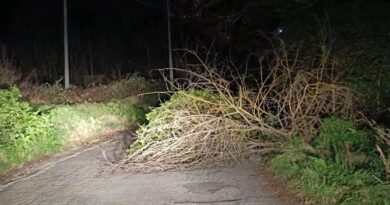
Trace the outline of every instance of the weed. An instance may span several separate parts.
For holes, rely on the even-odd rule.
[[[373,146],[372,140],[367,132],[357,129],[353,122],[349,120],[344,120],[336,117],[332,117],[324,120],[320,131],[320,135],[315,139],[314,144],[315,148],[319,150],[326,158],[330,158],[337,162],[339,162],[346,166],[353,167],[357,166],[362,165],[367,161],[367,153],[369,153]]]

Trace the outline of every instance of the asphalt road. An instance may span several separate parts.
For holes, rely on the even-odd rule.
[[[275,205],[284,204],[280,199],[266,189],[268,185],[256,168],[255,163],[246,163],[230,167],[217,167],[210,169],[186,171],[177,171],[153,173],[112,173],[106,172],[108,164],[102,153],[104,151],[108,159],[112,158],[115,147],[115,142],[106,142],[87,149],[62,153],[44,161],[35,164],[31,167],[0,183],[0,205],[35,204],[39,205],[86,204],[96,205],[103,204],[129,204],[134,205],[159,204],[216,204],[220,205],[235,204],[260,205]]]

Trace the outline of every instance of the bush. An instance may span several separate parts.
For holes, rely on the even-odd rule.
[[[0,173],[1,173],[22,164],[27,161],[76,145],[83,144],[87,144],[91,141],[96,140],[96,136],[106,134],[120,130],[127,129],[137,123],[141,123],[145,122],[145,114],[148,110],[144,102],[138,98],[132,97],[113,101],[106,103],[86,103],[78,105],[37,105],[31,106],[26,102],[22,101],[20,97],[20,93],[17,88],[13,87],[8,90],[0,90]]]
[[[54,135],[54,131],[48,115],[40,115],[36,112],[25,102],[21,101],[20,96],[20,91],[14,87],[9,90],[0,90],[0,168],[0,172],[12,166],[18,165],[28,160],[59,150],[61,146],[61,140]]]
[[[290,142],[283,146],[284,153],[273,158],[270,163],[273,170],[278,174],[282,175],[284,179],[298,186],[302,192],[311,198],[313,204],[385,204],[390,201],[390,197],[388,194],[390,190],[390,184],[385,181],[383,164],[378,156],[375,152],[375,148],[370,136],[370,132],[357,129],[356,125],[351,121],[333,117],[325,119],[321,127],[319,136],[310,144],[306,144],[301,138],[297,137],[293,138]]]

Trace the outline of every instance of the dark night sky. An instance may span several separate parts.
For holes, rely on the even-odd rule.
[[[167,41],[166,0],[68,0],[68,7],[71,68],[86,73],[86,69],[81,67],[88,67],[91,63],[100,74],[110,66],[118,64],[128,72],[141,70],[145,67],[163,67],[167,65]],[[63,45],[63,0],[16,0],[14,1],[2,1],[0,9],[0,42],[6,45],[9,53],[14,57],[16,63],[28,69],[38,67],[50,68],[47,72],[53,73],[54,66],[61,73]],[[223,25],[223,20],[208,18],[215,12],[222,16],[229,13],[229,7],[240,9],[240,5],[234,0],[226,0],[223,4],[208,12],[203,12],[204,17],[200,20],[195,18],[183,25],[179,22],[184,20],[172,14],[173,39],[174,47],[183,47],[187,38],[202,39],[203,43],[210,44],[216,37],[219,42],[226,43],[227,32],[231,32],[232,26],[224,28],[217,28],[216,24]],[[176,10],[176,14],[198,16],[191,9],[195,1],[171,0],[171,9]],[[185,2],[181,9],[177,9],[178,2]],[[260,25],[267,21],[266,18],[261,17]],[[227,11],[221,13],[219,8]],[[92,63],[89,59],[91,55],[93,59]],[[56,76],[50,76],[47,78],[56,78]]]
[[[136,1],[116,0],[97,0],[93,1],[89,0],[68,0],[69,14],[69,30],[77,29],[75,30],[101,26],[101,25],[113,28],[124,27],[130,27],[148,18],[152,18],[156,15],[163,18],[165,8],[161,1],[154,0],[149,0],[147,3],[155,6],[146,6]],[[14,1],[1,1],[0,14],[0,23],[2,36],[10,35],[10,32],[17,30],[27,30],[32,27],[36,30],[44,29],[62,29],[62,12],[63,0],[16,0]]]
[[[135,13],[145,10],[154,10],[155,12],[162,13],[165,9],[165,5],[164,1],[155,0],[141,1],[129,0],[131,1],[121,0],[93,0],[95,1],[87,0],[68,0],[69,13],[76,16],[72,16],[78,20],[76,21],[94,20],[95,17],[109,14],[109,18],[122,15],[122,12]],[[2,28],[8,28],[15,18],[25,18],[30,15],[34,15],[34,18],[41,18],[44,24],[48,25],[53,22],[60,23],[62,22],[56,22],[62,20],[62,12],[63,0],[18,0],[8,1],[2,0],[0,3],[0,20]],[[2,33],[4,33],[5,29],[2,29]]]
[[[120,62],[127,67],[139,67],[148,64],[145,53],[147,49],[153,49],[152,58],[155,66],[163,64],[165,55],[162,51],[166,43],[166,18],[165,2],[156,0],[131,1],[127,0],[68,0],[69,31],[71,58],[74,62],[74,67],[80,66],[83,60],[88,61],[90,49],[93,57],[93,63],[97,70],[102,70],[104,66]],[[62,63],[63,13],[63,0],[16,0],[14,1],[1,1],[0,10],[0,42],[7,46],[8,53],[12,53],[16,62],[31,67],[60,67]],[[43,61],[48,65],[42,65]]]
[[[264,38],[259,35],[259,31],[269,34],[281,23],[285,25],[287,32],[300,34],[301,26],[308,22],[299,20],[302,15],[310,13],[315,15],[323,13],[326,7],[328,13],[335,21],[334,25],[340,25],[346,22],[353,28],[358,28],[347,19],[356,19],[355,23],[366,20],[368,26],[378,24],[377,29],[388,23],[385,19],[390,19],[388,10],[389,4],[382,0],[374,0],[375,2],[347,0],[340,1],[334,0],[325,1],[305,0],[296,1],[282,0],[223,0],[214,6],[204,9],[208,1],[199,4],[191,0],[171,0],[173,13],[172,17],[173,39],[174,48],[184,48],[188,42],[194,43],[200,40],[207,45],[214,43],[218,48],[219,53],[230,55],[229,51],[236,51],[235,56],[244,56],[251,52],[267,48]],[[106,73],[111,69],[119,67],[124,72],[133,72],[167,66],[167,41],[166,0],[68,0],[70,48],[71,69],[82,76],[89,73],[90,67],[94,67],[96,73]],[[41,80],[56,79],[61,75],[63,63],[63,0],[0,0],[0,43],[6,46],[9,54],[13,56],[15,64],[27,71],[34,68],[39,68],[48,75]],[[240,17],[237,21],[232,22],[236,14]],[[309,7],[297,2],[308,2]],[[313,7],[310,2],[316,2]],[[378,29],[378,34],[384,33]]]

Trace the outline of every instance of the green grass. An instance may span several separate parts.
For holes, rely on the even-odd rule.
[[[145,116],[146,109],[140,106],[136,98],[129,98],[119,101],[114,101],[106,103],[89,103],[81,104],[76,106],[72,105],[65,105],[57,106],[50,111],[51,120],[55,128],[56,135],[64,139],[64,142],[68,144],[83,143],[87,143],[94,136],[104,134],[111,131],[125,129],[131,126],[133,124],[145,122],[144,114]]]
[[[355,125],[350,121],[332,117],[325,120],[321,128],[320,134],[314,141],[309,144],[305,143],[300,137],[296,137],[283,146],[283,154],[278,155],[271,159],[270,164],[275,173],[282,176],[288,183],[296,185],[305,196],[309,197],[311,204],[390,204],[390,182],[385,180],[385,175],[382,162],[375,152],[370,132],[357,129]]]
[[[86,144],[95,139],[96,136],[119,130],[126,129],[137,123],[145,123],[145,114],[148,110],[149,103],[156,103],[156,99],[150,96],[146,99],[133,97],[102,103],[86,103],[74,105],[31,105],[21,100],[19,91],[16,87],[9,90],[0,90],[0,174],[8,170],[20,166],[27,161],[35,159],[67,148],[76,144]]]

